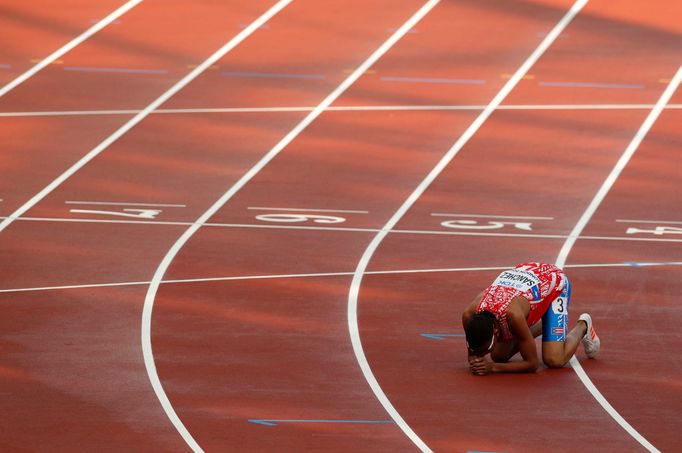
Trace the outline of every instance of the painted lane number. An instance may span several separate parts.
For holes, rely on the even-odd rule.
[[[626,230],[626,234],[651,234],[655,235],[674,234],[682,234],[682,228],[680,227],[662,226],[658,226],[654,229],[642,229],[631,227]]]
[[[288,223],[299,223],[313,221],[314,223],[327,224],[343,223],[347,220],[343,217],[323,215],[299,214],[288,214],[264,214],[256,216],[257,221],[258,220],[269,222]]]
[[[112,216],[141,219],[155,219],[163,211],[159,209],[139,209],[127,208],[120,211],[89,210],[77,209],[71,209],[70,212],[75,213],[90,214]]]
[[[532,231],[532,223],[528,222],[519,222],[491,221],[481,224],[474,220],[449,220],[447,221],[441,222],[441,226],[454,229],[464,229],[485,230],[500,229],[510,225],[517,229],[527,231]]]

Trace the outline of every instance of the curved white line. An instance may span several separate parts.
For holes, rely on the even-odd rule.
[[[172,260],[187,241],[219,208],[217,202],[193,224],[189,227],[170,249],[157,269],[152,279],[145,298],[141,322],[141,344],[145,366],[153,389],[169,419],[190,448],[195,452],[204,452],[184,425],[178,416],[168,398],[158,376],[154,360],[151,339],[151,319],[154,300],[160,283]],[[293,0],[281,0],[274,5],[194,70],[191,74],[198,74],[216,62],[258,29],[290,3]],[[219,202],[232,196],[236,190],[229,192],[219,200]]]
[[[589,0],[578,0],[525,61],[443,157],[373,239],[362,256],[354,273],[349,293],[347,314],[350,338],[357,359],[365,378],[379,401],[396,423],[420,450],[424,452],[432,452],[429,448],[404,420],[392,404],[381,388],[370,367],[364,352],[360,336],[357,315],[358,297],[361,284],[369,262],[378,247],[382,241],[429,186],[472,137],[541,56],[557,38]]]
[[[159,286],[166,272],[174,258],[190,238],[223,206],[245,185],[289,144],[382,56],[424,15],[440,0],[430,0],[398,30],[393,34],[312,111],[283,138],[247,172],[196,221],[186,230],[169,250],[154,274],[145,299],[142,318],[141,336],[144,361],[149,375],[150,381],[158,398],[171,421],[190,447],[196,452],[203,451],[191,435],[177,415],[168,398],[159,379],[154,360],[151,339],[151,322],[154,303]],[[280,9],[291,0],[278,3]],[[258,27],[256,21],[252,26]]]
[[[588,223],[647,134],[677,89],[682,79],[682,66],[681,66],[633,138],[585,211],[571,232],[563,245],[556,262],[556,266],[563,267],[573,246]],[[574,355],[569,362],[583,384],[609,415],[630,435],[650,452],[659,452],[656,448],[624,419],[602,395],[585,372]]]
[[[62,56],[83,42],[114,21],[144,0],[130,0],[81,34],[45,58],[33,67],[10,82],[0,89],[0,97],[1,97]]]

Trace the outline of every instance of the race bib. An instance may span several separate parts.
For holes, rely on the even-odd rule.
[[[493,283],[493,286],[501,286],[511,288],[523,292],[529,291],[533,294],[534,300],[540,300],[540,295],[539,286],[540,282],[537,276],[531,272],[520,269],[513,269],[502,272]]]

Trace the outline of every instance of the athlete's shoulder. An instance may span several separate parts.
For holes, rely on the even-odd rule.
[[[562,272],[560,268],[553,264],[540,262],[528,262],[515,266],[515,269],[525,270],[537,273]]]

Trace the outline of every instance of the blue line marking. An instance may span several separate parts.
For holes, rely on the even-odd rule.
[[[248,422],[268,426],[277,426],[278,423],[333,423],[356,424],[395,424],[394,420],[331,420],[327,419],[317,420],[293,419],[288,420],[260,419],[249,419]]]
[[[277,73],[255,72],[221,72],[222,76],[233,77],[243,77],[266,78],[286,78],[315,79],[325,79],[325,75],[315,74],[306,74],[284,73]]]
[[[442,334],[426,333],[422,333],[421,336],[432,339],[440,341],[443,341],[445,337],[462,337],[466,336],[463,334]]]
[[[627,261],[629,262],[624,262],[624,264],[629,266],[636,267],[640,267],[661,266],[678,266],[682,265],[681,263],[677,262],[663,262],[655,263],[639,262]]]
[[[384,76],[379,79],[383,81],[396,82],[424,83],[443,84],[473,84],[482,85],[486,83],[486,80],[466,79],[435,78],[404,77],[394,76]]]
[[[565,87],[588,88],[595,88],[618,89],[644,89],[646,86],[639,84],[623,84],[609,83],[587,82],[543,82],[539,82],[540,86],[553,87]]]
[[[166,74],[169,72],[167,70],[159,69],[147,69],[125,68],[92,67],[72,66],[65,66],[63,69],[66,71],[95,72],[96,73],[121,73],[144,74]]]

